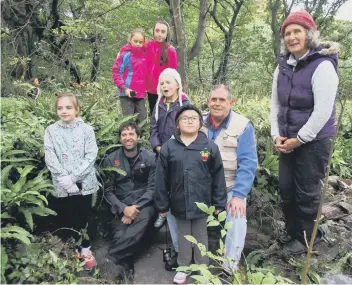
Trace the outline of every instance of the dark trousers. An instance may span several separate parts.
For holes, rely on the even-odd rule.
[[[150,243],[153,232],[154,227],[153,226],[156,216],[156,212],[153,206],[149,206],[142,209],[137,217],[132,224],[127,225],[123,224],[120,217],[115,217],[112,222],[112,231],[113,239],[111,245],[109,249],[109,256],[111,256],[114,262],[118,264],[125,261],[124,260],[132,258],[137,255],[141,253],[143,249],[147,248]]]
[[[302,242],[304,242],[304,232],[305,230],[308,242],[311,236],[318,210],[321,195],[322,185],[325,175],[331,143],[331,138],[310,142],[299,147],[292,152],[287,154],[279,153],[279,182],[280,192],[283,204],[283,211],[286,221],[287,232]]]
[[[60,237],[65,239],[72,236],[77,242],[81,237],[78,232],[87,227],[88,223],[92,210],[91,204],[92,202],[92,194],[88,195],[78,195],[61,198],[56,198],[52,200],[52,204],[48,206],[58,213],[54,220],[56,229],[63,228],[71,228],[76,231],[68,230],[60,230],[55,233]],[[84,247],[88,247],[90,244],[89,240],[83,237],[81,245]]]
[[[156,94],[151,93],[147,92],[149,107],[150,113],[150,117],[152,116],[154,108],[156,104],[158,97],[158,95]]]
[[[119,97],[120,99],[121,106],[123,115],[134,115],[132,114],[138,113],[138,121],[141,122],[147,118],[147,113],[145,105],[145,101],[144,99],[134,98],[130,98],[126,96],[122,97]]]

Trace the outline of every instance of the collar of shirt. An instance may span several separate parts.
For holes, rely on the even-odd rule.
[[[207,125],[207,127],[211,127],[213,130],[217,130],[224,127],[227,128],[228,123],[231,116],[231,110],[225,119],[218,125],[215,125],[212,117],[210,113],[209,115],[206,121],[205,120],[205,125]]]

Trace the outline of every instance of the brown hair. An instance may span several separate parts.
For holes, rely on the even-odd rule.
[[[145,42],[145,38],[146,38],[144,30],[140,28],[136,28],[134,29],[133,29],[128,38],[128,41],[130,41],[135,34],[140,33],[143,37]]]
[[[163,42],[162,49],[160,56],[160,65],[161,65],[168,62],[168,49],[170,41],[170,27],[168,23],[164,20],[158,20],[155,24],[153,30],[153,38],[154,36],[155,26],[158,24],[162,24],[166,26],[167,28],[167,35],[165,41]]]
[[[70,100],[73,104],[75,109],[77,112],[76,118],[77,117],[78,117],[80,112],[80,108],[79,104],[78,99],[74,93],[68,92],[64,92],[57,95],[55,105],[55,106],[57,110],[58,101],[62,98],[66,97],[70,99]]]

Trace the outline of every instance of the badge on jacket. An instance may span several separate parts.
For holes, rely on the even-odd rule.
[[[200,153],[203,161],[206,162],[208,160],[210,152],[208,151],[201,151]]]
[[[114,166],[117,167],[121,166],[120,165],[120,164],[119,160],[115,160],[114,162]]]

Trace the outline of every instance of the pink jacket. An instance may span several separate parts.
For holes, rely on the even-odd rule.
[[[115,84],[118,88],[118,96],[126,96],[124,90],[128,88],[136,92],[136,98],[145,98],[146,94],[146,58],[144,46],[143,48],[132,47],[134,46],[127,44],[121,48],[119,55],[114,64],[112,70],[112,76]]]
[[[157,94],[157,88],[159,76],[164,69],[168,68],[173,68],[177,70],[178,62],[177,53],[174,47],[170,45],[168,48],[168,62],[160,65],[160,58],[162,43],[153,40],[146,43],[147,70],[146,87],[146,91],[150,93]]]

